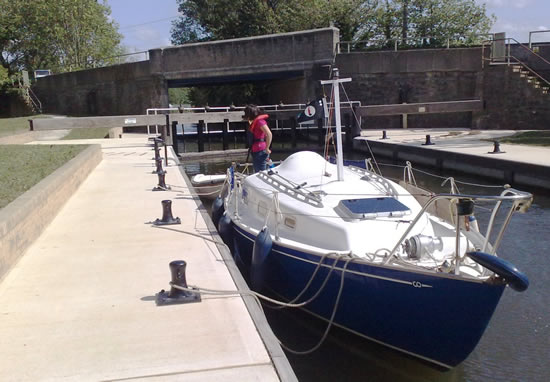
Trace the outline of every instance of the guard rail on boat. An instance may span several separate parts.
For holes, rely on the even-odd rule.
[[[529,193],[511,188],[508,188],[499,195],[483,195],[461,194],[439,194],[431,196],[429,200],[424,205],[421,210],[394,246],[385,262],[386,264],[390,262],[399,247],[404,241],[421,218],[427,211],[430,206],[437,201],[443,199],[450,200],[463,199],[475,201],[492,201],[496,203],[492,211],[485,236],[485,241],[482,249],[483,253],[487,250],[489,242],[489,238],[495,224],[495,217],[504,201],[508,201],[512,202],[508,212],[496,239],[494,244],[490,250],[494,256],[499,246],[504,233],[510,221],[511,217],[514,212],[525,212],[531,204],[533,196]],[[458,224],[458,212],[457,214],[457,226]]]

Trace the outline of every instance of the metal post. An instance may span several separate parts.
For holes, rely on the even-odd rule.
[[[163,127],[162,131],[162,135],[164,143],[165,159],[165,166],[168,167],[168,163],[167,146],[167,137],[170,127],[170,118],[168,114],[166,116],[166,123]]]
[[[353,146],[352,128],[351,123],[351,118],[350,114],[346,114],[345,117],[345,126],[344,128],[346,136],[346,148],[350,150]]]
[[[204,120],[199,120],[197,127],[197,132],[198,148],[198,152],[202,152],[204,151],[203,132],[205,124]]]
[[[224,151],[227,150],[228,150],[228,146],[227,135],[229,125],[229,121],[228,119],[224,119],[222,127],[222,147]]]
[[[177,136],[177,127],[178,121],[172,121],[172,127],[171,131],[172,135],[172,144],[175,154],[177,155],[179,154]]]
[[[292,118],[290,119],[291,129],[291,142],[292,148],[296,148],[296,129],[297,125],[296,118]]]

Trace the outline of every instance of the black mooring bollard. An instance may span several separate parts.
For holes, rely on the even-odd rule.
[[[421,145],[435,145],[433,144],[435,143],[431,142],[431,138],[430,135],[426,135],[425,141],[426,142]]]
[[[492,152],[487,152],[490,154],[496,154],[505,153],[505,152],[500,150],[500,143],[498,141],[494,141],[494,147]]]
[[[157,158],[159,159],[155,159],[156,167],[157,168],[153,171],[151,172],[154,174],[158,174],[164,171],[162,165],[162,161],[163,161],[162,157]]]
[[[171,206],[173,201],[169,200],[164,200],[160,203],[162,203],[163,214],[162,215],[162,219],[157,219],[152,223],[155,225],[166,225],[181,224],[181,221],[179,217],[174,218],[172,214]]]
[[[166,185],[165,181],[165,177],[166,171],[162,171],[162,172],[157,173],[158,177],[158,185],[151,191],[163,191],[170,190],[170,187]]]
[[[382,138],[380,139],[390,139],[387,137],[387,133],[386,130],[383,130],[382,134]]]
[[[198,302],[202,300],[199,292],[183,290],[176,287],[188,288],[185,272],[186,272],[186,262],[182,260],[171,261],[169,265],[171,273],[171,283],[172,287],[168,293],[164,290],[161,290],[156,296],[156,301],[157,305],[180,304]]]

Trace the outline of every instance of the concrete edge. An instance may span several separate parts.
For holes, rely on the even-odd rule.
[[[258,305],[256,300],[251,296],[242,296],[243,300],[247,308],[274,365],[276,371],[281,381],[286,382],[293,382],[298,380],[285,354],[271,328],[263,312]],[[176,160],[179,170],[182,175],[199,211],[212,235],[213,239],[221,243],[223,242],[217,230],[190,181],[172,147],[169,147]],[[236,264],[230,252],[226,246],[221,244],[216,245],[238,289],[244,291],[250,291],[248,286]]]
[[[489,157],[443,150],[439,149],[433,149],[402,143],[390,143],[367,140],[370,148],[374,154],[391,159],[395,163],[402,161],[410,161],[414,164],[423,165],[440,170],[444,169],[457,171],[461,173],[486,177],[509,184],[515,187],[531,187],[548,191],[550,187],[550,175],[548,167],[536,164],[524,163],[497,157]],[[368,147],[354,139],[354,150],[361,152],[368,153]]]
[[[36,240],[57,214],[65,203],[73,194],[92,171],[102,160],[102,151],[100,145],[91,145],[77,155],[9,204],[0,211],[0,281],[4,278],[23,255],[28,247]]]

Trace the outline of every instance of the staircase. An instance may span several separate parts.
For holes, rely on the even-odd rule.
[[[42,104],[36,95],[32,90],[30,86],[23,86],[22,91],[23,89],[23,96],[24,98],[26,103],[27,103],[34,113],[42,113]]]
[[[519,73],[519,78],[524,78],[526,82],[536,89],[540,89],[542,94],[547,95],[550,93],[550,83],[541,77],[536,74],[536,72],[532,72],[529,68],[520,63],[511,64],[513,73]]]

